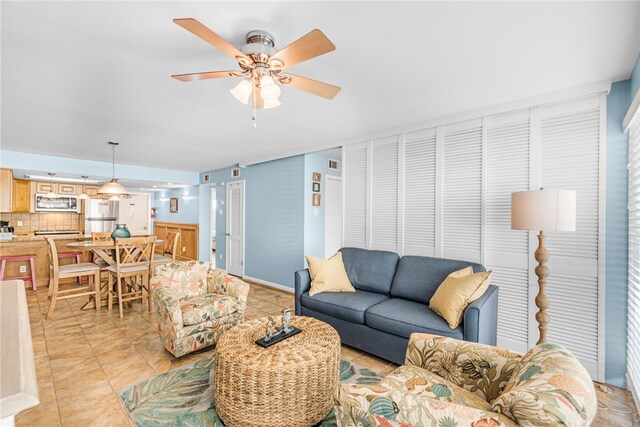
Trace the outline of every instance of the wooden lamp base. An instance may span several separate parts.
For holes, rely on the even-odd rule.
[[[539,246],[535,253],[535,258],[539,265],[535,268],[535,272],[538,277],[538,293],[535,299],[536,305],[539,309],[535,316],[539,326],[539,339],[535,345],[546,343],[546,338],[547,326],[549,322],[549,316],[547,312],[549,305],[548,298],[545,290],[549,269],[546,264],[549,259],[549,254],[545,246],[545,236],[543,231],[539,231],[538,239],[539,241]]]

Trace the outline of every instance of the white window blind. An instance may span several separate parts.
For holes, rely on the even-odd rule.
[[[640,283],[640,110],[631,121],[629,131],[628,209],[629,232],[628,237],[628,333],[627,368],[630,388],[634,391],[634,396],[640,396]]]
[[[540,109],[541,172],[540,185],[545,188],[558,188],[576,190],[576,231],[568,233],[549,233],[547,245],[550,255],[547,291],[550,303],[549,314],[548,340],[565,346],[578,358],[593,376],[597,376],[599,352],[599,278],[598,263],[599,241],[599,195],[600,105],[598,96],[552,105]]]
[[[493,270],[492,283],[499,287],[498,335],[499,339],[498,345],[523,352],[528,349],[529,319],[527,315],[530,305],[528,284],[529,270],[529,240],[527,231],[512,230],[510,220],[511,192],[529,190],[530,137],[529,110],[487,117],[487,128],[486,157],[487,161],[485,201],[486,207],[486,251],[485,258],[486,268]]]
[[[371,145],[371,172],[372,176],[371,201],[372,206],[371,215],[371,249],[385,250],[398,252],[397,236],[398,232],[398,135],[393,137],[374,140]]]
[[[346,146],[343,150],[344,160],[344,221],[343,246],[348,247],[358,247],[363,248],[367,247],[367,229],[366,225],[367,201],[367,146],[365,142],[357,145]]]
[[[443,215],[443,245],[442,252],[444,257],[479,262],[481,257],[482,165],[482,128],[480,119],[472,121],[445,126],[444,135],[443,205],[442,209]]]
[[[408,255],[434,256],[435,250],[435,239],[436,189],[436,135],[435,128],[409,133],[405,137],[404,160],[404,203],[403,254]]]

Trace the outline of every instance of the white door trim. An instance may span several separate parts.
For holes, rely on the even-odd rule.
[[[237,184],[241,184],[242,188],[241,196],[242,198],[242,249],[241,272],[238,276],[244,277],[245,271],[245,237],[246,233],[245,229],[246,223],[246,209],[245,205],[246,197],[246,187],[245,180],[240,180],[236,181],[227,182],[226,189],[226,204],[225,239],[225,270],[230,273],[229,264],[229,247],[230,235],[229,231],[230,225],[230,208],[231,210],[230,196],[231,186]]]
[[[325,204],[324,243],[323,252],[326,259],[328,257],[327,252],[327,211],[329,198],[327,196],[328,186],[327,182],[328,180],[340,182],[341,188],[341,194],[340,201],[341,205],[340,228],[340,246],[344,245],[343,244],[344,232],[343,233],[344,223],[344,191],[343,180],[341,176],[336,176],[325,174],[325,180],[324,184],[325,192]]]

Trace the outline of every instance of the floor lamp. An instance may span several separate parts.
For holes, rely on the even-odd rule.
[[[570,232],[576,230],[576,192],[572,190],[549,190],[541,189],[539,190],[516,192],[511,194],[511,230],[523,230],[538,231],[539,246],[535,253],[535,258],[539,265],[534,270],[538,278],[539,289],[535,302],[539,310],[535,317],[538,322],[540,335],[537,344],[545,343],[549,316],[547,312],[549,304],[545,289],[549,268],[545,265],[549,259],[549,254],[545,246],[545,232]]]

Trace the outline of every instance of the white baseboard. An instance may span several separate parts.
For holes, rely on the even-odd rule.
[[[246,279],[257,283],[264,286],[269,287],[283,291],[293,294],[295,291],[293,288],[279,284],[271,282],[245,275],[245,276],[242,277]]]

